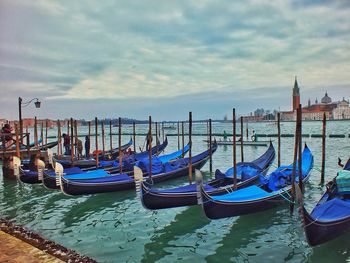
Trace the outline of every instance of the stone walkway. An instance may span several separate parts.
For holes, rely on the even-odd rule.
[[[0,231],[0,262],[3,263],[38,263],[42,262],[49,263],[62,263],[63,261],[34,247],[33,246],[2,231]]]

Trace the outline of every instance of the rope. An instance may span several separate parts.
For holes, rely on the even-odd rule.
[[[285,200],[288,202],[292,204],[296,204],[296,202],[289,199],[290,197],[291,199],[291,195],[286,191],[281,190],[278,194]],[[283,193],[287,194],[288,197],[285,196],[281,193]]]
[[[321,169],[315,167],[313,168],[312,169],[320,173],[322,172]]]

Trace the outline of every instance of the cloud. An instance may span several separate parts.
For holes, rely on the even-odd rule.
[[[304,94],[313,96],[315,87],[321,88],[320,92],[331,86],[335,93],[344,92],[342,87],[349,87],[350,55],[350,26],[348,18],[350,14],[350,6],[347,1],[252,0],[248,1],[127,1],[105,1],[101,3],[93,1],[48,1],[0,0],[0,84],[4,100],[15,101],[18,95],[31,97],[39,96],[53,105],[64,104],[70,112],[80,112],[79,108],[86,104],[84,100],[100,102],[104,100],[120,104],[127,115],[136,113],[135,107],[127,107],[136,101],[139,108],[155,111],[154,103],[158,101],[170,101],[172,106],[185,108],[189,98],[194,106],[205,115],[206,109],[201,94],[208,94],[215,98],[217,110],[210,109],[221,116],[230,103],[249,112],[268,103],[272,108],[289,107],[290,91],[294,75],[298,75]],[[107,114],[109,107],[100,107],[101,114]],[[10,116],[3,103],[0,110]],[[247,108],[245,101],[255,101]],[[274,94],[263,93],[258,90],[268,90]],[[59,113],[45,112],[50,116]],[[163,116],[174,114],[166,111]],[[237,101],[231,97],[240,96]],[[270,96],[279,102],[272,102]],[[278,104],[285,101],[285,105]]]

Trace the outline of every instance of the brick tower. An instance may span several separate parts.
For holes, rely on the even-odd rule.
[[[298,106],[299,108],[300,100],[300,94],[298,85],[297,81],[297,77],[295,77],[295,81],[293,91],[293,111],[297,110]]]

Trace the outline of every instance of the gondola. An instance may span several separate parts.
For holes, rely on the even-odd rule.
[[[120,170],[118,161],[114,164],[117,166],[112,169],[106,168],[108,169],[90,170],[85,169],[83,170],[78,168],[74,166],[75,170],[70,170],[73,168],[64,168],[64,175],[69,175],[76,174],[73,176],[71,176],[67,179],[97,179],[98,177],[102,177],[114,175],[119,174]],[[159,162],[163,164],[170,162],[180,157],[188,152],[189,148],[189,143],[182,149],[169,154],[158,156],[159,157],[153,156],[152,160]],[[57,189],[60,187],[56,184],[55,171],[49,170],[44,172],[43,178],[42,182],[45,187],[49,189]],[[128,175],[132,175],[133,170],[129,168],[141,161],[146,162],[149,155],[139,154],[132,160],[136,160],[139,158],[144,157],[144,159],[131,163],[127,165],[123,162],[123,173],[126,173]],[[94,174],[95,171],[100,171]]]
[[[236,216],[246,214],[253,213],[269,209],[280,205],[286,202],[290,198],[290,194],[292,190],[291,181],[293,166],[293,164],[286,166],[281,166],[271,173],[268,177],[260,176],[261,183],[243,188],[226,194],[213,196],[208,193],[201,182],[199,187],[200,193],[200,203],[201,203],[206,216],[211,219],[217,219]],[[302,174],[304,182],[308,180],[313,166],[313,156],[306,144],[302,154]],[[296,174],[296,182],[298,182],[298,168]]]
[[[96,159],[80,159],[75,161],[73,167],[71,161],[66,159],[60,160],[53,157],[53,162],[63,163],[63,166],[66,168],[80,168],[80,171],[85,170],[96,170]],[[24,160],[24,164],[20,171],[20,180],[25,183],[34,184],[41,183],[43,180],[39,180],[37,171],[29,169],[29,160]],[[134,163],[142,158],[148,158],[148,151],[129,156],[123,160],[123,170],[131,171]],[[119,162],[115,161],[99,161],[99,168],[109,170],[111,173],[119,171]],[[54,174],[54,171],[48,170],[44,172],[44,185],[48,188],[56,189],[55,180],[49,176],[45,176],[46,175]],[[165,149],[168,143],[167,139],[160,145],[156,146],[152,148],[152,153],[158,154]],[[177,152],[172,154],[175,156],[169,156],[163,161],[168,161],[179,157],[182,154]],[[184,150],[187,151],[189,146],[186,146]],[[72,171],[79,172],[77,169],[73,169]]]
[[[73,164],[72,162],[70,158],[71,157],[67,157],[63,159],[57,159],[56,157],[55,161],[63,165],[64,168],[73,166],[83,168],[90,168],[94,169],[96,165],[96,161],[94,158],[86,159],[78,159],[73,161]],[[129,156],[128,158],[129,162],[133,163],[134,162],[148,157],[149,151],[145,151],[145,152],[136,153]],[[152,155],[157,155],[161,153],[167,147],[168,143],[167,137],[163,143],[156,146],[152,147]],[[100,166],[105,168],[110,167],[117,163],[113,160],[108,160],[110,161],[101,161],[99,162]]]
[[[133,189],[135,188],[135,181],[133,175],[121,174],[113,175],[95,179],[68,179],[73,176],[63,176],[58,173],[61,191],[68,195],[73,195],[90,194],[110,192]],[[161,172],[158,166],[156,171],[159,173],[152,174],[152,181],[155,183],[183,176],[188,175],[188,170],[189,158],[182,158],[177,160],[164,164]],[[192,157],[192,165],[194,169],[199,169],[204,166],[204,165],[209,158],[209,149],[199,154]],[[212,153],[216,152],[217,146],[215,143],[212,148]]]
[[[184,186],[168,189],[157,189],[149,185],[146,181],[141,181],[141,199],[144,206],[149,209],[159,209],[193,205],[197,204],[197,192],[195,183]],[[269,147],[263,155],[251,162],[242,162],[237,164],[237,189],[240,189],[256,183],[259,179],[259,174],[266,174],[275,157],[275,150],[271,142]],[[214,179],[207,183],[204,187],[207,192],[211,195],[221,195],[234,190],[233,179],[233,168],[227,170],[225,174],[218,170],[216,170]]]
[[[349,231],[350,231],[350,158],[344,166],[342,171],[339,172],[335,179],[327,184],[327,189],[311,213],[308,213],[303,204],[300,207],[299,212],[301,216],[304,230],[308,243],[312,246],[316,246],[336,238],[341,235]]]

